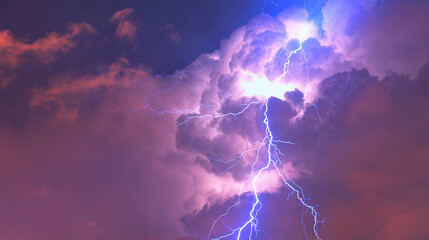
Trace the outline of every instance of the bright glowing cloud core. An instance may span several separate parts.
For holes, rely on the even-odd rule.
[[[298,39],[302,41],[312,37],[316,37],[318,32],[317,28],[313,23],[309,22],[301,21],[290,20],[286,22],[285,21],[286,29],[286,30],[288,34],[288,38],[291,39]]]
[[[275,83],[271,81],[265,76],[259,76],[253,73],[245,72],[243,78],[240,82],[240,87],[243,92],[243,95],[249,97],[267,98],[272,96],[280,99],[284,99],[284,94],[289,91],[292,91],[299,86],[298,85],[290,81],[286,83],[282,82]]]

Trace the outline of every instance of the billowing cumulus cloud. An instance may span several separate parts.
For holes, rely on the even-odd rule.
[[[7,121],[0,122],[0,181],[0,191],[4,197],[0,198],[0,238],[17,239],[200,239],[206,236],[214,219],[243,193],[243,202],[248,201],[246,193],[252,191],[249,172],[256,157],[266,159],[266,153],[257,150],[264,138],[263,101],[271,93],[269,113],[271,127],[276,139],[289,140],[295,144],[280,145],[288,175],[301,185],[326,220],[325,227],[321,232],[323,239],[426,239],[429,235],[423,223],[428,216],[429,184],[425,171],[429,152],[428,126],[429,66],[425,61],[426,50],[408,52],[406,35],[410,36],[416,46],[424,45],[426,35],[405,26],[416,24],[414,18],[407,18],[407,23],[398,22],[391,32],[387,33],[392,19],[396,19],[400,3],[396,1],[377,4],[370,1],[354,2],[350,6],[340,1],[328,0],[323,9],[324,19],[321,32],[302,9],[287,9],[275,17],[267,15],[256,17],[224,39],[218,50],[200,56],[188,66],[169,75],[154,75],[150,69],[122,56],[106,65],[102,64],[55,73],[43,84],[37,85],[28,90],[29,121],[17,128]],[[261,226],[275,239],[303,237],[299,204],[282,185],[278,175],[268,170],[261,178],[259,191],[266,204],[261,214]],[[6,57],[0,63],[8,67],[7,76],[20,75],[14,69],[22,62],[34,58],[46,63],[53,62],[56,52],[66,52],[75,45],[74,38],[82,32],[96,32],[89,24],[72,24],[69,33],[62,34],[52,33],[32,43],[19,40],[8,30],[0,32],[0,53]],[[115,38],[137,39],[136,23],[131,18],[135,10],[128,8],[115,13],[109,20],[117,25]],[[162,30],[177,45],[181,38],[174,25],[166,25]],[[422,11],[427,5],[417,1],[405,8],[405,15],[414,7]],[[289,58],[291,62],[286,77],[279,79]],[[238,207],[232,223],[247,209]],[[380,39],[386,40],[380,48],[372,43]],[[281,80],[273,91],[269,85],[277,80]],[[302,50],[290,55],[300,44],[302,39]],[[337,22],[337,16],[343,16],[344,22]]]

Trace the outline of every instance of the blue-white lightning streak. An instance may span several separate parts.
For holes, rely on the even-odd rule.
[[[301,187],[292,180],[287,173],[284,165],[279,156],[284,154],[277,148],[277,143],[294,144],[288,141],[276,140],[273,135],[268,114],[271,95],[269,94],[263,99],[264,103],[264,117],[263,122],[265,129],[265,138],[260,144],[258,148],[253,148],[244,152],[240,156],[227,161],[221,161],[225,163],[234,161],[238,159],[241,160],[243,155],[251,151],[257,151],[256,158],[252,166],[252,170],[249,177],[245,182],[252,180],[253,194],[253,203],[247,219],[240,227],[232,228],[223,222],[224,226],[230,230],[227,234],[217,237],[214,230],[216,225],[221,219],[225,220],[230,211],[241,203],[241,195],[239,195],[236,202],[232,205],[220,216],[215,220],[206,239],[213,239],[217,240],[230,238],[234,238],[238,240],[243,239],[244,230],[248,228],[249,234],[246,238],[250,239],[258,239],[258,232],[261,232],[261,228],[259,227],[258,214],[262,208],[263,204],[258,193],[258,181],[262,173],[267,170],[273,168],[277,171],[282,181],[291,191],[289,197],[293,195],[299,200],[303,208],[301,221],[306,239],[308,238],[304,221],[304,215],[308,213],[313,217],[313,225],[312,227],[314,239],[321,240],[318,230],[318,224],[324,221],[319,219],[319,213],[314,209],[318,206],[313,206],[307,203],[307,200]],[[302,40],[299,40],[299,46],[288,55],[286,63],[283,64],[283,73],[274,80],[272,87],[273,88],[288,74],[292,56],[302,51],[306,63],[307,81],[309,80],[308,62],[302,47]],[[217,116],[213,115],[207,116],[197,116],[193,118],[208,117],[217,117],[236,116],[247,110],[252,105],[260,102],[251,102],[244,108],[240,112],[223,114]],[[256,165],[259,160],[260,150],[266,145],[267,158],[263,166],[255,170]],[[234,164],[221,173],[222,174],[238,164],[237,160]],[[316,105],[313,104],[320,120],[321,118]],[[183,123],[188,121],[192,118],[188,117]]]

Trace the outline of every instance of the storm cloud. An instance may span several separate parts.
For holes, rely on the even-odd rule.
[[[184,68],[167,75],[158,73],[121,51],[111,60],[88,59],[88,52],[100,46],[139,48],[139,38],[148,37],[140,27],[138,13],[134,8],[117,9],[104,19],[104,25],[97,27],[86,22],[65,24],[63,31],[52,31],[33,41],[24,39],[6,28],[0,31],[0,194],[0,239],[26,240],[35,239],[199,239],[206,237],[213,221],[241,194],[244,202],[249,201],[245,193],[251,191],[251,185],[242,183],[247,177],[257,153],[255,149],[264,138],[262,85],[254,87],[259,82],[272,82],[282,73],[289,54],[299,45],[294,27],[300,22],[311,31],[302,43],[303,52],[292,55],[289,71],[279,88],[282,92],[269,99],[270,126],[276,138],[295,143],[280,146],[288,173],[304,190],[325,220],[320,236],[325,239],[428,239],[429,232],[423,223],[428,216],[429,180],[427,174],[429,151],[429,68],[425,11],[429,6],[425,1],[412,1],[406,4],[400,1],[344,1],[328,0],[321,9],[323,20],[318,23],[303,8],[291,7],[276,15],[263,14],[256,16],[222,40],[217,50],[202,54]],[[261,213],[261,227],[275,239],[303,239],[300,208],[296,199],[288,198],[289,190],[281,185],[279,177],[269,171],[264,176],[259,190],[266,206]],[[167,22],[156,31],[172,44],[181,45],[189,35],[175,24]],[[236,223],[245,210],[238,207],[231,222]],[[243,111],[240,115],[226,115]]]

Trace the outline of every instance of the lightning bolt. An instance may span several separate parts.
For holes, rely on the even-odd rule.
[[[280,157],[284,155],[279,149],[277,144],[295,144],[288,141],[278,140],[274,138],[273,133],[270,127],[269,109],[270,105],[271,94],[269,94],[260,101],[256,102],[251,102],[245,106],[242,110],[236,113],[230,113],[218,115],[200,116],[194,118],[207,117],[218,117],[235,116],[240,114],[247,110],[251,105],[263,102],[264,106],[264,114],[263,122],[265,130],[265,136],[263,140],[257,148],[252,148],[244,152],[237,157],[226,161],[217,159],[213,159],[225,163],[236,162],[220,174],[223,174],[236,166],[243,156],[251,151],[257,152],[249,178],[244,181],[242,186],[251,180],[253,191],[253,202],[247,218],[239,227],[233,228],[225,224],[225,219],[229,213],[241,203],[242,194],[239,194],[236,201],[222,214],[214,221],[206,239],[217,240],[232,238],[239,240],[243,238],[243,233],[247,228],[249,233],[247,237],[249,240],[258,238],[260,231],[265,235],[267,234],[259,227],[258,214],[264,206],[258,194],[258,182],[262,173],[270,169],[275,169],[282,181],[284,185],[288,187],[291,191],[288,198],[294,195],[299,201],[303,208],[302,212],[301,221],[305,237],[308,240],[308,235],[304,221],[305,214],[310,214],[313,219],[312,231],[315,239],[321,240],[318,231],[318,225],[324,221],[319,219],[319,214],[316,210],[316,206],[310,205],[305,197],[303,189],[290,178]],[[270,92],[283,79],[288,75],[292,57],[300,52],[303,54],[306,63],[307,81],[309,81],[309,75],[308,62],[302,47],[302,39],[299,39],[299,46],[288,54],[287,60],[283,65],[283,72],[274,80]],[[217,237],[215,231],[215,226],[222,220],[223,225],[230,231],[228,233]],[[265,145],[267,157],[263,166],[256,169],[256,166],[259,160],[260,152]],[[320,120],[322,120],[318,111],[317,106],[313,104]],[[191,119],[190,117],[178,125],[185,123]]]

